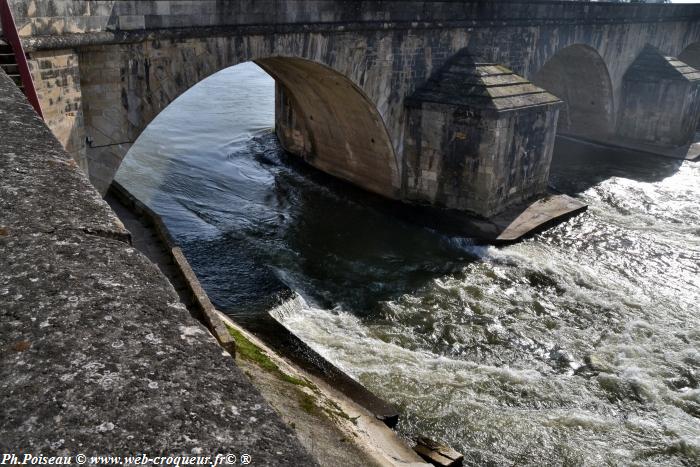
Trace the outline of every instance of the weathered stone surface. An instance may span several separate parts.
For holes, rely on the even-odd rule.
[[[0,74],[0,322],[0,452],[57,455],[95,454],[130,455],[249,453],[257,465],[289,465],[314,464],[292,434],[201,324],[191,317],[159,270],[126,242],[127,233],[5,74]]]
[[[559,99],[516,75],[505,67],[490,63],[479,63],[469,54],[460,54],[450,61],[408,99],[408,120],[405,152],[404,193],[407,199],[446,208],[468,211],[484,217],[490,217],[513,205],[546,191],[558,115]]]
[[[557,133],[587,138],[601,139],[615,133],[615,102],[612,82],[606,63],[597,50],[584,44],[575,44],[561,50],[544,65],[532,78],[533,82],[560,98],[564,103],[560,110],[557,126]]]
[[[88,163],[86,158],[85,135],[83,117],[82,94],[80,84],[80,75],[77,52],[69,50],[35,52],[28,61],[40,102],[44,104],[42,108],[45,122],[64,148],[73,158],[84,172],[88,172]]]
[[[541,230],[555,221],[570,217],[575,214],[586,210],[587,206],[578,200],[563,194],[555,194],[551,193],[525,206],[515,206],[494,217],[491,221],[497,225],[500,232],[496,238],[497,241],[512,242],[524,236]]]
[[[414,449],[420,456],[434,465],[448,467],[458,467],[463,465],[463,455],[445,444],[425,437],[421,437],[417,439],[417,444]]]
[[[2,216],[0,225],[14,235],[61,230],[75,230],[95,232],[116,238],[128,238],[128,233],[78,169],[76,162],[68,156],[59,143],[29,105],[14,84],[4,73],[0,73],[0,116],[2,137],[0,144],[2,155],[0,162],[0,212]]]

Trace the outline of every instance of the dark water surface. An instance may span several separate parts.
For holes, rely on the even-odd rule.
[[[447,236],[387,214],[387,207],[377,199],[304,167],[282,153],[271,130],[274,120],[274,82],[252,63],[221,72],[189,91],[158,117],[133,147],[116,178],[163,217],[216,305],[243,323],[254,321],[268,304],[264,298],[287,285],[302,295],[305,304],[278,317],[309,345],[382,397],[400,406],[403,416],[398,429],[408,437],[423,434],[446,441],[465,454],[468,463],[499,465],[700,465],[700,165],[559,142],[550,184],[590,205],[589,211],[519,244],[500,248],[475,246],[467,239]]]

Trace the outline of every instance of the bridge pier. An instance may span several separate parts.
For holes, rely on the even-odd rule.
[[[477,63],[468,55],[463,54],[447,64],[407,101],[407,133],[404,156],[403,187],[405,200],[446,208],[467,211],[482,217],[492,217],[510,206],[527,200],[546,192],[548,178],[561,100],[502,66],[491,63]]]
[[[700,116],[700,72],[675,58],[663,55],[657,48],[647,45],[624,75],[617,134],[629,143],[664,148],[674,148],[686,146],[692,143]]]
[[[300,91],[299,83],[293,88],[276,81],[276,132],[283,147],[316,167],[390,198],[433,207],[459,210],[485,218],[493,217],[515,204],[530,200],[546,192],[558,116],[561,100],[504,67],[490,63],[475,63],[471,57],[463,54],[450,62],[407,100],[407,125],[399,191],[381,190],[370,184],[377,175],[365,169],[362,152],[368,153],[367,159],[382,160],[375,135],[356,118],[349,138],[345,135],[343,141],[344,147],[333,147],[333,154],[325,154],[323,147],[326,136],[318,132],[317,119],[322,126],[339,127],[337,120],[327,121],[332,115],[322,113],[311,97]],[[353,113],[350,105],[340,105],[347,112]],[[392,188],[388,180],[379,186]],[[322,93],[320,85],[314,87],[315,93]]]

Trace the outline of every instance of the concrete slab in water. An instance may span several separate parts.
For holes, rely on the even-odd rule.
[[[517,240],[528,234],[533,233],[547,227],[552,223],[586,210],[588,206],[573,198],[563,194],[550,194],[527,205],[521,205],[507,211],[492,219],[493,223],[498,226],[500,233],[495,239],[500,242],[507,242]]]
[[[567,195],[552,192],[513,206],[501,213],[488,219],[478,217],[466,212],[454,210],[442,210],[433,208],[416,206],[401,206],[391,212],[400,217],[438,230],[444,234],[468,237],[478,243],[495,244],[514,242],[530,234],[536,233],[587,209],[587,205]]]
[[[691,144],[685,157],[685,159],[691,161],[695,161],[700,160],[700,133],[696,133],[695,141]]]

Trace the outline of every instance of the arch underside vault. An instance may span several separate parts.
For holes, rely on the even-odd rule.
[[[255,61],[276,80],[276,132],[283,147],[288,151],[301,157],[316,168],[378,194],[395,199],[400,196],[399,172],[392,143],[381,116],[374,105],[350,79],[327,67],[305,59],[282,57],[272,57]]]
[[[560,111],[557,132],[577,136],[591,138],[603,138],[614,131],[613,88],[606,64],[597,52],[588,46],[577,44],[565,48],[556,53],[535,75],[532,82],[547,90],[564,101],[564,105]]]

